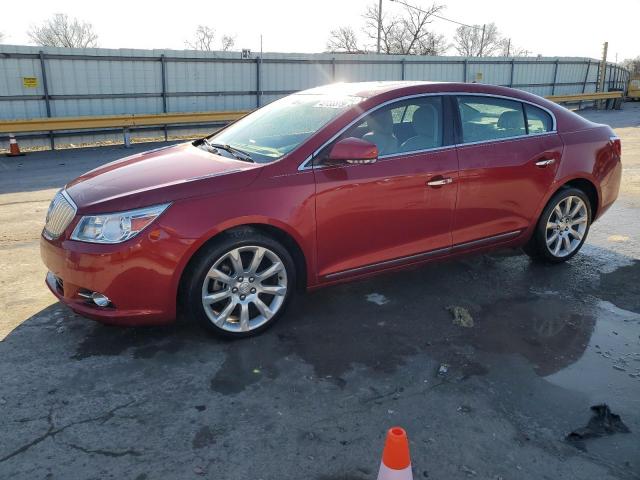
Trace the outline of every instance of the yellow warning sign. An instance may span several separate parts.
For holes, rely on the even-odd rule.
[[[22,78],[23,82],[23,87],[26,88],[37,88],[38,84],[37,78],[35,77],[24,77]]]

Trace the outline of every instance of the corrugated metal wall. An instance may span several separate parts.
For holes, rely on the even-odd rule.
[[[540,95],[595,92],[599,66],[598,60],[581,58],[483,58],[326,54],[265,53],[261,59],[255,56],[243,60],[239,52],[208,52],[156,50],[71,49],[0,45],[0,119],[145,113],[248,110],[263,105],[292,92],[336,81],[398,80],[471,81],[516,87]],[[120,134],[86,133],[74,136],[57,136],[56,144],[90,142],[102,139],[119,138]],[[626,72],[613,64],[607,67],[606,89],[623,88],[627,78]],[[48,144],[48,140],[31,136],[20,142],[27,146]],[[36,86],[25,84],[24,78],[36,78]],[[159,131],[147,131],[146,135],[158,135]]]

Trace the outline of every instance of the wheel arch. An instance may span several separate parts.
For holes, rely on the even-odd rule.
[[[571,187],[581,190],[586,194],[589,199],[591,206],[592,221],[596,219],[599,213],[599,203],[600,195],[594,183],[589,179],[582,177],[578,177],[563,183],[560,188],[558,188],[554,194],[561,189]]]
[[[285,230],[271,224],[257,223],[249,223],[237,228],[251,228],[273,238],[282,244],[289,252],[293,258],[296,269],[296,277],[298,281],[298,289],[302,291],[306,289],[308,268],[307,261],[302,248],[296,239]]]
[[[600,201],[601,195],[594,181],[586,177],[580,177],[566,178],[555,183],[555,188],[551,188],[539,204],[531,223],[524,236],[525,239],[530,239],[533,234],[535,227],[543,212],[552,197],[561,190],[565,188],[575,187],[583,191],[589,199],[592,209],[592,223],[600,212]]]
[[[296,270],[297,288],[300,292],[306,290],[308,279],[307,275],[310,268],[300,242],[295,236],[283,228],[269,223],[265,223],[253,221],[249,222],[232,225],[217,229],[208,235],[205,235],[203,240],[197,243],[193,249],[185,256],[186,258],[178,275],[176,275],[176,302],[177,310],[180,311],[182,292],[185,277],[200,252],[212,243],[218,241],[226,235],[233,231],[241,229],[250,229],[268,236],[281,243],[290,253],[293,258]]]

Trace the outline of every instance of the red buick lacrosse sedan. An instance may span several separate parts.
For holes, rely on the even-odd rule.
[[[77,313],[107,323],[127,325],[160,324],[173,321],[180,309],[214,332],[228,336],[247,336],[264,330],[280,317],[293,293],[465,253],[520,246],[531,256],[551,263],[565,262],[581,249],[592,222],[609,208],[618,195],[621,173],[621,142],[608,126],[595,124],[538,96],[507,88],[476,84],[405,82],[339,84],[311,89],[277,100],[208,137],[127,157],[91,171],[67,184],[52,201],[41,238],[41,254],[49,271],[46,282],[53,293]]]

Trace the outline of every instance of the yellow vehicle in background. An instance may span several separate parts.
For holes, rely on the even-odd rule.
[[[630,80],[627,95],[628,98],[632,100],[640,100],[640,75],[637,74],[632,76]]]

